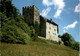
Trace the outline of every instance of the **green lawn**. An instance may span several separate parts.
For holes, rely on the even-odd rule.
[[[79,56],[79,52],[70,48],[63,45],[60,45],[49,42],[45,43],[40,42],[36,42],[30,41],[29,43],[25,45],[21,44],[13,44],[5,43],[1,43],[1,56]]]

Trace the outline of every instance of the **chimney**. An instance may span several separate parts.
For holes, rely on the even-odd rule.
[[[50,19],[51,21],[52,23],[52,18]]]

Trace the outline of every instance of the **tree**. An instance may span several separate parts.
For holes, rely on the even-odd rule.
[[[1,42],[14,43],[19,43],[24,44],[28,42],[26,41],[30,40],[30,38],[31,32],[30,34],[31,31],[29,26],[25,23],[23,19],[24,19],[22,15],[20,13],[19,15],[17,9],[14,5],[13,7],[12,0],[2,0],[1,2],[0,0],[1,5],[0,3],[1,7],[1,12],[0,13],[1,17],[0,21],[1,19],[1,26],[0,30],[1,30],[0,36],[0,40]]]
[[[68,46],[72,44],[71,43],[70,41],[72,37],[70,34],[66,33],[64,33],[61,37],[61,38],[64,43],[64,45]]]
[[[66,33],[65,33],[61,36],[60,34],[59,36],[62,40],[64,43],[64,45],[68,46],[76,50],[79,50],[79,42],[76,42],[70,34]]]
[[[59,38],[61,38],[61,35],[58,35]]]
[[[11,17],[13,14],[14,19],[19,13],[19,11],[14,5],[13,7],[12,0],[3,0],[1,1],[0,2],[1,8],[1,12],[7,16],[7,17]]]

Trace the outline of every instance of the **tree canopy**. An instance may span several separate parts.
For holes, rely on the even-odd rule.
[[[79,43],[75,41],[73,37],[68,33],[64,33],[61,37],[61,35],[57,36],[60,37],[64,43],[64,45],[68,46],[76,50],[79,50]]]
[[[19,14],[19,10],[14,6],[13,7],[12,0],[2,0],[1,2],[0,0],[1,10],[2,14],[3,13],[8,17],[9,17],[13,16],[14,18]]]
[[[1,5],[0,3],[1,6],[1,10],[0,12],[1,18],[1,26],[0,31],[1,29],[0,36],[0,40],[1,42],[14,43],[19,43],[24,44],[28,42],[28,41],[34,39],[29,37],[35,37],[36,36],[35,31],[33,27],[27,26],[29,25],[25,23],[24,18],[19,12],[17,8],[14,6],[13,7],[12,0],[3,0],[1,1],[0,0]]]

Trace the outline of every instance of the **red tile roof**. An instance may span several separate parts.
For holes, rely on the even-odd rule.
[[[46,21],[55,25],[58,26],[58,24],[56,24],[56,23],[52,21],[52,18],[51,20],[47,19],[46,20]]]

